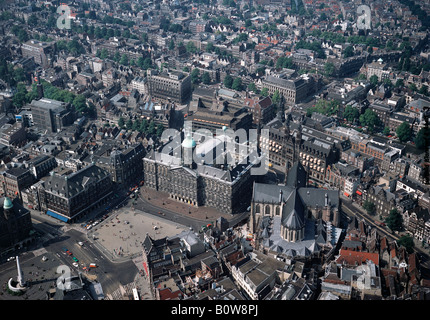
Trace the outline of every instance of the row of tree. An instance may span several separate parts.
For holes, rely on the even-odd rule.
[[[122,117],[120,117],[118,121],[118,127],[122,129],[125,129],[133,131],[137,131],[146,135],[157,135],[157,137],[161,137],[162,133],[164,129],[163,125],[159,124],[158,125],[152,120],[148,121],[147,119],[136,119],[133,121],[130,117],[127,121]]]
[[[386,224],[389,229],[393,232],[398,231],[404,231],[403,219],[401,213],[395,208],[389,211],[389,215],[383,220]],[[414,244],[413,238],[409,236],[402,236],[397,242],[399,246],[404,246],[409,254],[413,252]],[[376,205],[372,202],[367,200],[363,202],[363,207],[369,215],[374,215],[376,211]]]

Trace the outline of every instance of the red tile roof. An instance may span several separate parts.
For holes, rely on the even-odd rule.
[[[338,257],[336,260],[336,262],[341,264],[346,263],[347,265],[351,265],[353,266],[357,264],[360,265],[364,263],[369,260],[370,261],[372,261],[375,265],[379,265],[379,255],[378,253],[374,253],[355,251],[351,250],[341,249]]]

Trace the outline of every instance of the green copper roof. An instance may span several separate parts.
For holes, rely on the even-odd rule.
[[[196,146],[196,142],[194,140],[191,136],[191,134],[187,134],[186,138],[183,140],[182,145],[183,148],[192,148]]]
[[[5,210],[6,209],[11,209],[13,206],[13,204],[10,198],[6,197],[5,197],[3,206]]]

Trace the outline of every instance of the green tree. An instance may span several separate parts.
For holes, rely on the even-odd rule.
[[[123,128],[125,124],[125,121],[123,117],[120,117],[118,121],[118,126],[121,128]]]
[[[262,96],[267,97],[269,95],[268,88],[264,87],[266,88],[262,88],[261,93]]]
[[[396,84],[395,82],[395,87],[402,87],[404,86],[404,82],[403,79],[397,79]]]
[[[373,133],[376,127],[379,126],[380,122],[380,120],[378,116],[373,110],[369,109],[368,109],[363,113],[365,114],[360,115],[359,120],[362,126],[367,127],[370,133]]]
[[[127,130],[132,130],[133,126],[133,122],[132,119],[129,119],[127,120],[125,125]]]
[[[142,133],[146,133],[148,128],[148,123],[147,119],[143,119],[140,124],[140,126],[138,130],[138,131]]]
[[[224,79],[223,83],[225,87],[231,89],[233,84],[233,77],[231,75],[227,74]]]
[[[428,86],[424,85],[422,85],[418,92],[421,94],[428,96],[429,94],[428,90]]]
[[[201,78],[202,82],[207,85],[211,83],[211,78],[208,72],[204,72]]]
[[[137,119],[133,122],[132,129],[134,131],[138,131],[141,125],[141,121],[138,119]]]
[[[416,147],[421,150],[425,150],[429,146],[430,142],[430,128],[424,127],[423,127],[418,132],[414,141]]]
[[[156,134],[159,139],[161,137],[164,130],[164,128],[162,124],[158,124],[156,128]]]
[[[12,100],[12,102],[14,106],[19,108],[26,104],[28,101],[26,100],[28,92],[25,85],[26,84],[20,83],[17,86],[17,91],[13,97]]]
[[[391,210],[388,216],[385,220],[385,222],[390,229],[394,231],[401,231],[403,228],[403,220],[400,212],[395,208]]]
[[[275,91],[272,96],[271,98],[273,103],[274,104],[275,104],[279,103],[281,96],[280,98],[280,94],[278,90],[275,90]]]
[[[233,80],[232,86],[231,88],[236,91],[242,91],[243,87],[242,86],[242,79],[239,77],[238,77]]]
[[[406,251],[410,254],[414,252],[414,248],[415,246],[413,238],[409,235],[403,235],[398,241],[397,239],[397,243],[400,247],[401,246],[405,247]]]
[[[372,215],[376,212],[375,211],[376,208],[374,203],[367,200],[363,202],[363,207],[367,212],[368,214]]]
[[[354,46],[349,45],[351,46],[346,47],[344,51],[344,58],[346,58],[354,56],[355,54],[353,47]]]
[[[82,95],[78,95],[73,98],[72,106],[73,105],[77,113],[78,112],[84,114],[88,113],[88,106],[87,106],[85,97]]]
[[[101,59],[105,59],[109,57],[109,54],[106,48],[103,48],[100,53],[100,57]]]
[[[379,80],[377,76],[376,75],[372,75],[369,79],[370,83],[374,86],[376,86],[378,84]]]
[[[33,14],[34,15],[32,15],[28,18],[27,22],[29,26],[33,27],[37,26],[38,22],[38,20],[37,16]]]
[[[186,48],[187,52],[192,53],[196,53],[197,51],[197,49],[194,43],[195,42],[189,41],[186,46]]]
[[[390,128],[388,127],[384,127],[383,132],[382,131],[383,135],[388,136],[390,133]]]
[[[406,142],[410,140],[412,132],[411,127],[407,122],[403,122],[396,130],[396,133],[398,137],[401,142]]]
[[[206,51],[211,53],[212,52],[213,52],[215,48],[213,43],[212,42],[208,42],[206,47]]]
[[[259,92],[258,91],[258,90],[254,82],[250,82],[248,86],[248,90],[253,91],[255,93]]]
[[[191,80],[193,84],[198,84],[200,81],[200,70],[197,68],[196,68],[192,70],[191,75]]]
[[[325,62],[324,69],[324,74],[329,77],[334,75],[335,69],[335,67],[333,63],[331,62],[327,62],[326,64]]]
[[[124,53],[121,57],[121,58],[119,62],[119,63],[123,65],[128,66],[129,62],[128,56],[125,54]]]
[[[354,120],[358,120],[360,115],[358,109],[353,107],[349,105],[345,108],[344,114],[344,118],[349,122],[354,122]]]
[[[169,43],[169,50],[174,50],[175,48],[175,44],[173,39],[171,39]]]
[[[155,122],[151,120],[148,126],[147,133],[147,134],[152,135],[156,133],[156,127]]]

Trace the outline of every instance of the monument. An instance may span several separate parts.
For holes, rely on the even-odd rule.
[[[8,282],[8,287],[12,292],[17,293],[21,293],[27,289],[26,283],[23,276],[21,268],[19,262],[19,258],[20,257],[16,256],[17,270],[17,279],[15,282],[11,277]]]

